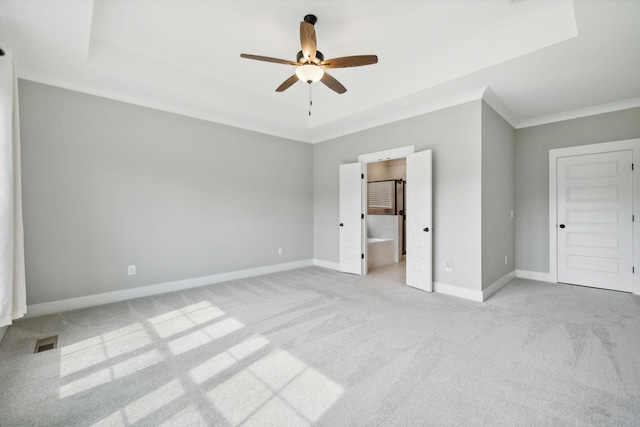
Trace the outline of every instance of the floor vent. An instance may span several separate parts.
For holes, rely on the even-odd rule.
[[[58,335],[54,336],[37,340],[34,353],[39,353],[44,351],[51,350],[57,348],[58,340]]]

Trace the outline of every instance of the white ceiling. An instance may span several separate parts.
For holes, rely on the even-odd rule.
[[[316,142],[482,96],[517,128],[564,118],[640,105],[640,0],[497,0],[357,1],[71,0],[0,0],[0,47],[14,52],[21,78],[297,140]],[[240,52],[293,60],[300,49],[299,22],[308,13],[316,14],[318,49],[328,58],[362,54],[378,54],[378,65],[329,70],[349,91],[339,96],[320,83],[313,84],[313,116],[308,116],[308,84],[299,82],[282,94],[274,89],[294,72],[295,67],[241,59]]]

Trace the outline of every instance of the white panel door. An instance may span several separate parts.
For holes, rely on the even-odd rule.
[[[406,219],[407,223],[406,238],[406,281],[408,285],[430,292],[433,290],[432,279],[432,163],[431,150],[428,150],[408,155],[406,159]]]
[[[632,150],[557,158],[557,220],[558,282],[631,292],[633,283],[632,262]]]
[[[363,178],[363,163],[358,163],[340,165],[339,182],[340,254],[340,271],[355,274],[367,274],[363,267],[365,265],[363,257],[365,246],[363,241],[365,237],[363,213],[363,189],[365,180]]]

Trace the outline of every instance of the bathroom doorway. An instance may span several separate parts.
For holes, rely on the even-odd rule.
[[[406,280],[406,216],[405,211],[406,189],[406,157],[396,159],[373,162],[367,164],[367,207],[366,218],[367,250],[367,270],[369,275],[383,279],[404,284]]]
[[[367,164],[402,158],[406,158],[406,183],[404,187],[403,214],[403,222],[406,215],[404,246],[406,250],[406,269],[405,284],[429,292],[433,292],[432,267],[432,150],[426,150],[416,153],[414,145],[383,151],[359,155],[357,163],[341,164],[339,170],[339,231],[340,253],[339,271],[346,273],[366,275],[368,271],[367,213],[368,209],[367,194],[368,173]],[[393,253],[397,253],[400,237]]]

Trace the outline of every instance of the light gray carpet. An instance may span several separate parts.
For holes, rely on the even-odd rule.
[[[475,425],[506,426],[524,425],[621,426],[640,425],[640,298],[622,293],[516,279],[483,304],[442,295],[427,293],[381,279],[345,275],[316,266],[180,292],[19,321],[9,329],[0,347],[0,424],[4,426],[77,425],[284,425],[362,426]],[[36,339],[59,333],[59,349],[32,355]]]

